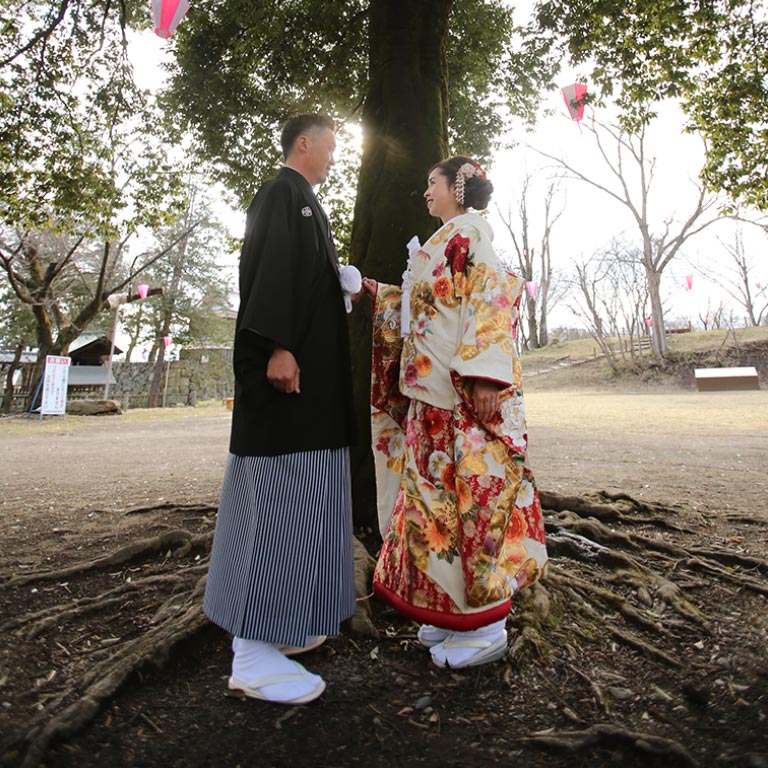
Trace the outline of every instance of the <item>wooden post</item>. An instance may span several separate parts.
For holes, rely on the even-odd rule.
[[[170,365],[171,361],[169,359],[166,363],[166,368],[164,386],[162,403],[162,407],[165,408],[166,406],[166,400],[167,392],[169,377]]]

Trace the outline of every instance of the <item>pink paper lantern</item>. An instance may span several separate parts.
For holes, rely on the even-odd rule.
[[[152,7],[154,27],[154,32],[161,38],[166,39],[170,37],[190,7],[188,0],[152,0]]]
[[[647,328],[651,328],[651,327],[653,323],[652,318],[649,317],[645,319],[645,324]]]
[[[137,292],[139,296],[142,300],[146,298],[148,294],[149,286],[150,285],[142,283],[143,284],[137,284]]]
[[[685,282],[686,290],[690,291],[692,288],[693,275],[686,275],[685,278]]]
[[[535,298],[537,294],[539,286],[539,283],[535,281],[527,281],[525,285],[529,295],[531,299]]]
[[[173,337],[170,335],[164,335],[163,338],[164,347],[166,348],[172,343]]]
[[[583,83],[577,83],[563,87],[561,91],[572,119],[578,122],[583,118],[584,108],[584,98],[587,92],[587,85]]]

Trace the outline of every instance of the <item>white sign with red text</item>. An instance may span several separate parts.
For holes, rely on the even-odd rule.
[[[42,396],[42,402],[40,411],[41,415],[50,415],[65,414],[66,406],[69,367],[71,361],[70,357],[47,355]]]

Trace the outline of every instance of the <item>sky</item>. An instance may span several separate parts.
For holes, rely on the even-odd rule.
[[[609,189],[620,193],[618,181],[608,169],[598,150],[592,133],[571,119],[560,91],[549,95],[547,102],[555,114],[543,120],[531,133],[522,136],[517,148],[500,152],[489,171],[501,209],[512,206],[513,214],[519,199],[521,179],[528,173],[536,178],[534,189],[542,190],[551,179],[564,170],[539,152],[563,159],[576,170]],[[651,233],[662,233],[668,221],[671,232],[675,232],[694,210],[698,196],[697,175],[704,162],[704,150],[700,137],[683,132],[683,115],[678,105],[670,102],[661,106],[658,117],[648,130],[645,145],[648,157],[654,161],[654,174],[648,197]],[[563,212],[552,230],[551,245],[555,268],[568,273],[574,259],[580,259],[608,246],[613,237],[640,244],[637,225],[630,211],[614,198],[584,181],[570,179],[564,183],[554,205]],[[668,320],[675,318],[695,320],[706,313],[707,304],[716,307],[721,301],[730,302],[718,282],[706,274],[714,269],[727,272],[732,268],[724,243],[731,244],[739,225],[716,214],[716,208],[704,220],[715,218],[716,222],[689,240],[664,273],[662,288]],[[764,263],[763,284],[768,284],[768,264],[765,256],[768,239],[757,228],[741,225],[745,243]],[[497,248],[513,254],[511,237],[494,209],[491,216],[497,236]],[[640,193],[637,165],[624,161],[631,196],[639,205]],[[611,122],[614,117],[609,111],[586,109],[583,122],[585,126],[593,116],[598,121]],[[534,192],[529,198],[529,209],[534,217],[533,233],[541,233],[541,220],[536,221],[536,211],[543,209]],[[571,315],[564,303],[555,309],[553,322],[568,324]],[[606,139],[605,144],[610,158],[617,147]],[[693,275],[692,288],[687,290],[686,275]]]
[[[540,155],[540,151],[564,160],[599,183],[617,188],[597,150],[592,134],[571,119],[560,90],[546,95],[543,106],[550,113],[529,133],[519,132],[513,125],[509,134],[500,138],[503,144],[516,143],[514,148],[497,151],[487,171],[495,190],[489,216],[495,232],[497,249],[511,255],[513,251],[512,241],[497,212],[496,205],[504,211],[517,208],[521,181],[527,173],[534,176],[533,189],[544,188],[558,171],[556,163]],[[649,198],[649,215],[652,231],[661,232],[668,221],[672,230],[691,213],[697,196],[696,179],[705,157],[701,138],[683,132],[683,115],[678,105],[672,102],[661,104],[658,116],[647,132],[646,154],[655,160],[654,179]],[[628,210],[606,194],[581,181],[571,180],[562,184],[562,193],[554,201],[563,213],[553,229],[551,240],[554,268],[563,274],[571,272],[572,262],[607,246],[614,237],[638,242],[637,228]],[[691,238],[665,272],[661,287],[668,319],[696,320],[707,313],[707,305],[716,307],[721,301],[736,308],[710,273],[714,270],[727,273],[731,268],[724,243],[731,244],[740,225],[723,219]],[[169,58],[167,42],[148,31],[131,35],[129,49],[138,82],[149,89],[161,86],[164,76],[161,63]],[[763,267],[755,271],[755,281],[768,286],[768,239],[760,229],[741,224],[746,248]],[[242,237],[245,213],[221,204],[218,214],[235,237]],[[565,300],[552,310],[549,327],[578,325]],[[540,239],[541,219],[535,215],[541,208],[535,192],[529,197],[533,240]],[[607,123],[616,118],[609,109],[586,110],[583,124],[592,118]],[[563,71],[560,87],[576,81],[575,71]],[[686,290],[686,275],[693,275],[692,289]]]

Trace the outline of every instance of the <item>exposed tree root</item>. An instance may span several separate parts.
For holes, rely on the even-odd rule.
[[[696,557],[714,560],[721,564],[728,566],[736,566],[760,573],[768,574],[768,562],[760,559],[731,552],[709,549],[689,548],[688,552],[692,555]]]
[[[212,542],[213,533],[193,535],[183,529],[175,529],[150,538],[141,539],[112,553],[105,557],[79,563],[63,568],[51,571],[40,571],[12,577],[0,584],[0,590],[40,581],[56,581],[85,573],[127,563],[141,556],[159,553],[169,553],[179,557],[186,556],[193,548],[207,546]]]
[[[639,562],[637,558],[607,547],[591,538],[573,533],[571,523],[567,520],[564,528],[560,528],[558,523],[548,523],[548,546],[550,555],[588,562],[592,562],[614,572],[605,580],[612,581],[624,581],[637,589],[639,600],[647,605],[652,605],[652,598],[649,590],[653,589],[655,596],[671,606],[676,612],[689,620],[704,623],[700,614],[683,595],[679,586],[655,571]],[[595,521],[588,525],[579,529],[594,536],[598,539],[622,543],[626,542],[633,550],[640,551],[639,547],[624,536],[602,536],[602,526]]]
[[[182,575],[171,573],[162,575],[146,577],[138,581],[129,581],[96,597],[77,599],[66,605],[58,604],[46,609],[15,617],[0,625],[0,632],[21,627],[19,634],[26,639],[32,639],[51,627],[104,609],[110,606],[124,603],[123,596],[130,592],[147,591],[162,586],[181,587],[185,582]],[[206,561],[203,565],[194,566],[184,569],[184,575],[206,571],[208,566]]]
[[[569,512],[580,517],[591,517],[604,522],[619,522],[627,524],[647,524],[679,531],[687,530],[669,519],[670,507],[659,504],[651,504],[639,501],[626,494],[601,491],[581,496],[568,496],[540,490],[541,503],[544,508],[556,512]]]
[[[626,495],[603,492],[576,498],[542,492],[551,564],[543,580],[515,596],[507,674],[516,675],[521,666],[544,670],[543,665],[554,663],[576,688],[582,686],[583,711],[563,710],[570,721],[582,725],[606,716],[620,691],[635,695],[607,669],[579,669],[580,648],[587,644],[600,644],[608,655],[623,653],[624,648],[643,655],[644,669],[660,669],[671,675],[682,674],[690,660],[679,656],[711,633],[711,620],[696,602],[703,590],[730,589],[731,585],[760,594],[768,594],[767,563],[737,548],[685,547],[687,532],[674,509],[638,501]],[[43,761],[50,744],[82,729],[133,674],[149,664],[161,665],[174,645],[195,634],[206,624],[200,604],[212,536],[207,505],[164,505],[131,509],[126,514],[181,512],[204,516],[194,533],[179,527],[132,543],[107,556],[57,569],[13,576],[0,585],[6,594],[17,588],[68,580],[73,595],[54,586],[42,589],[49,604],[4,620],[0,631],[9,637],[47,643],[58,659],[54,684],[35,692],[39,711],[12,742],[25,750],[24,768],[32,768]],[[677,742],[599,722],[580,731],[535,734],[525,741],[540,746],[574,751],[604,747],[669,758],[670,764],[698,765],[689,752]],[[366,610],[372,561],[361,545],[356,548],[356,589]],[[375,635],[368,609],[346,630]],[[760,675],[758,654],[746,647],[738,662]],[[694,657],[702,670],[717,666],[709,657]],[[643,534],[649,527],[666,529],[665,537]],[[700,684],[703,697],[709,696],[705,679]],[[120,574],[103,572],[118,566],[123,567]],[[37,671],[44,681],[51,667]]]
[[[701,571],[718,578],[748,589],[759,594],[768,595],[768,584],[747,576],[729,570],[718,565],[700,558],[691,557],[680,562],[679,565],[695,570]]]
[[[164,663],[171,649],[179,642],[191,636],[208,622],[201,610],[198,599],[205,581],[204,576],[199,581],[173,620],[152,629],[92,668],[73,689],[82,692],[73,703],[62,707],[64,696],[49,704],[33,722],[26,739],[28,746],[22,768],[33,768],[39,764],[51,742],[74,733],[93,718],[105,701],[112,697],[129,676],[150,663],[159,666]]]
[[[573,731],[550,731],[533,734],[521,741],[542,748],[575,752],[594,747],[606,747],[619,748],[629,756],[640,753],[664,758],[671,765],[690,766],[694,768],[701,765],[684,746],[673,740],[659,737],[651,734],[631,731],[611,723],[600,723],[583,730]]]
[[[125,511],[125,516],[130,516],[140,514],[151,513],[165,510],[199,514],[208,514],[215,513],[217,509],[216,504],[203,504],[193,503],[180,505],[170,502],[166,502],[162,504],[147,506],[136,507]]]
[[[665,631],[663,627],[656,621],[645,616],[620,595],[607,589],[597,586],[575,576],[567,574],[560,568],[552,567],[547,581],[555,580],[561,583],[565,582],[574,592],[582,597],[584,603],[590,604],[596,602],[602,605],[613,609],[618,612],[627,620],[645,629],[656,633]]]
[[[630,635],[614,627],[609,627],[611,635],[629,647],[641,652],[651,659],[662,662],[668,666],[678,668],[682,666],[681,662],[668,654],[654,647],[639,638]]]
[[[609,708],[603,693],[602,687],[585,673],[574,666],[569,664],[569,668],[580,677],[587,682],[595,698],[596,702],[604,713],[608,715]]]

